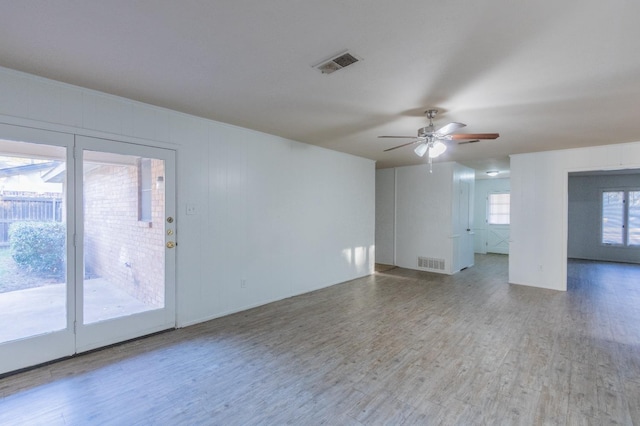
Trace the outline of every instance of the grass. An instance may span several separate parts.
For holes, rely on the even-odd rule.
[[[8,292],[30,288],[38,287],[59,282],[59,280],[48,278],[43,278],[25,271],[18,267],[11,256],[9,247],[0,247],[0,293]]]
[[[8,279],[15,265],[12,258],[11,259],[10,251],[8,247],[0,247],[0,286],[1,288],[6,279]]]

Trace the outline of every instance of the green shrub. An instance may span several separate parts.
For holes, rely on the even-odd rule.
[[[9,229],[9,238],[11,254],[14,260],[21,268],[41,276],[51,276],[60,277],[64,275],[65,251],[65,225],[57,222],[14,222]]]

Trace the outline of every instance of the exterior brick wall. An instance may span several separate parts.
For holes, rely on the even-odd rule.
[[[154,159],[151,163],[152,202],[151,222],[139,222],[138,189],[138,165],[86,165],[84,181],[85,241],[85,254],[84,265],[86,278],[101,277],[140,301],[153,307],[164,307],[164,186],[157,188],[156,184],[158,176],[164,177],[164,161]]]

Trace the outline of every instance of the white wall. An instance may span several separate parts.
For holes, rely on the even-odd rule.
[[[475,183],[474,218],[474,231],[475,235],[474,242],[474,250],[476,253],[487,254],[487,236],[488,232],[487,219],[487,210],[486,206],[488,195],[497,192],[510,192],[510,179],[506,178],[491,178],[489,179],[477,179]]]
[[[568,257],[595,260],[640,263],[640,247],[625,247],[605,245],[601,244],[601,209],[602,205],[601,198],[602,190],[615,189],[640,189],[640,174],[625,175],[575,176],[569,176],[568,195]]]
[[[0,122],[174,149],[177,153],[177,226],[179,246],[177,253],[177,322],[180,327],[283,298],[345,281],[372,273],[374,258],[374,233],[375,165],[372,161],[108,95],[0,68]],[[196,204],[199,214],[185,216],[186,204]],[[240,280],[246,280],[246,288],[240,288]]]
[[[376,255],[377,262],[385,263],[392,259],[391,254],[395,254],[395,265],[406,268],[425,270],[418,266],[418,257],[445,259],[445,269],[434,271],[450,274],[473,264],[473,249],[472,240],[467,238],[466,229],[469,223],[468,212],[463,220],[461,216],[461,201],[469,202],[469,194],[473,191],[474,171],[453,162],[433,163],[433,173],[429,173],[429,165],[408,166],[391,169],[385,169],[376,171],[377,193],[378,200],[375,204],[384,210],[376,212],[376,230],[385,233],[376,236],[377,245],[376,250],[385,253],[386,257]],[[461,196],[461,189],[464,182],[467,190],[465,197]],[[389,210],[389,203],[393,203],[393,211]],[[470,212],[471,205],[463,211]]]
[[[566,291],[567,227],[568,195],[568,173],[575,171],[640,168],[640,142],[631,143],[567,150],[515,155],[511,156],[511,236],[509,270],[509,278],[512,283]]]
[[[376,259],[376,263],[391,265],[395,265],[395,168],[376,170],[376,205],[375,209],[376,221],[375,239],[376,247],[375,253]]]
[[[401,167],[396,169],[396,265],[405,268],[417,269],[417,260],[418,256],[445,259],[446,273],[451,273],[453,244],[451,237],[452,231],[452,219],[453,163],[435,163],[433,167],[433,173],[429,173],[429,167],[425,165]]]

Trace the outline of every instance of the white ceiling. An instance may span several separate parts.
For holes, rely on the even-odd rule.
[[[0,17],[0,65],[29,73],[377,160],[379,168],[422,163],[409,147],[385,153],[385,149],[407,140],[377,139],[378,135],[412,135],[427,123],[423,113],[429,106],[441,109],[435,127],[456,120],[467,124],[465,132],[500,132],[500,139],[461,146],[454,145],[437,161],[457,161],[481,171],[508,167],[508,154],[636,141],[640,141],[640,2],[632,0],[595,1],[591,0],[448,0],[325,0],[321,2],[285,0],[253,1],[243,0],[86,0],[2,1]],[[327,76],[312,66],[347,49],[363,61]]]

